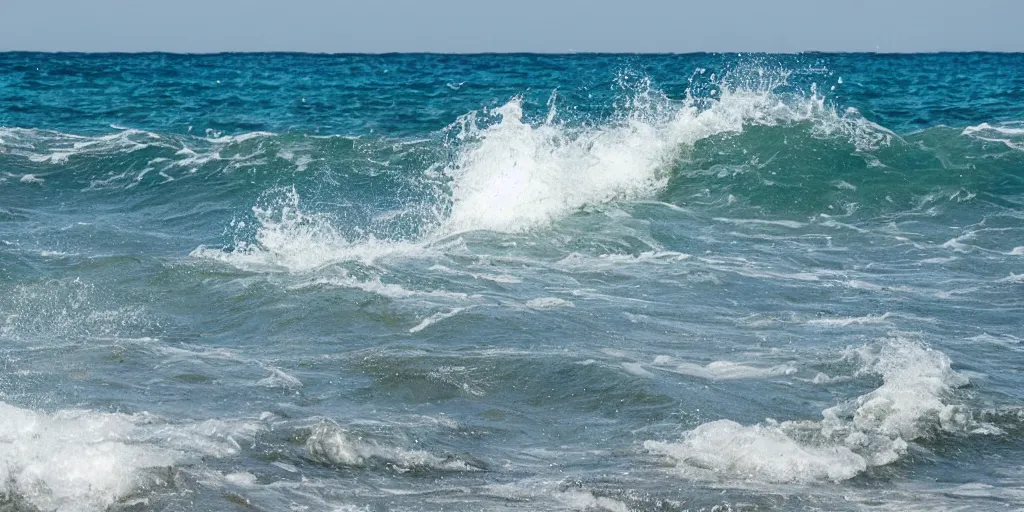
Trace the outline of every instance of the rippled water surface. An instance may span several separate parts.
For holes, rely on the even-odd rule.
[[[470,510],[988,510],[1024,506],[1024,55],[928,55],[442,56],[0,54],[0,510]]]

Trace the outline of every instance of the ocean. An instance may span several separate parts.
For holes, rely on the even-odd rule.
[[[507,511],[1006,510],[1024,505],[1024,54],[361,55],[241,54],[206,55],[0,53],[0,510]]]

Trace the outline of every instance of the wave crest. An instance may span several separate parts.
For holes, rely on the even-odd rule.
[[[952,390],[967,384],[967,378],[952,369],[949,358],[943,353],[909,340],[895,339],[884,343],[877,351],[863,350],[856,354],[866,365],[862,372],[881,376],[884,384],[875,390],[852,401],[825,410],[821,421],[789,421],[780,423],[770,420],[760,425],[744,426],[727,419],[703,424],[685,434],[680,443],[648,441],[643,445],[648,451],[673,459],[685,475],[700,478],[721,478],[783,483],[849,479],[871,467],[889,464],[897,460],[907,452],[909,442],[925,438],[937,432],[964,433],[976,430],[986,433],[992,429],[980,428],[964,408],[945,402]]]

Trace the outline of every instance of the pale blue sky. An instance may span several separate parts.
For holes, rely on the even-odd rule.
[[[582,51],[636,52],[754,51],[787,52],[812,50],[896,52],[954,50],[1024,51],[1024,0],[706,0],[697,2],[661,0],[519,0],[498,2],[483,0],[158,0],[7,0],[0,9],[0,50],[139,51],[207,52],[236,51],[380,52],[403,51],[462,52],[555,52]]]

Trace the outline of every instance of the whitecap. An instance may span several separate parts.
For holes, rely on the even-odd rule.
[[[532,309],[542,310],[543,309],[553,309],[566,307],[571,308],[576,306],[570,301],[554,297],[543,297],[530,300],[526,302],[526,306]]]
[[[306,448],[312,458],[323,463],[339,466],[365,467],[375,463],[382,463],[394,470],[404,472],[418,468],[427,468],[437,470],[462,472],[480,470],[476,466],[454,457],[444,457],[422,450],[408,449],[350,431],[329,422],[321,422],[313,427],[306,443]]]
[[[864,362],[863,372],[882,376],[883,385],[871,392],[822,412],[822,420],[777,422],[769,420],[759,425],[745,426],[729,420],[719,420],[703,424],[685,434],[681,442],[646,441],[644,445],[647,450],[675,461],[679,470],[687,477],[732,480],[748,480],[775,483],[796,483],[825,480],[839,481],[849,479],[870,467],[893,463],[907,452],[909,442],[931,435],[934,431],[981,432],[969,414],[961,407],[947,403],[951,390],[968,384],[965,376],[951,369],[951,362],[945,354],[912,341],[898,338],[883,343],[877,350],[864,349],[853,353]]]

